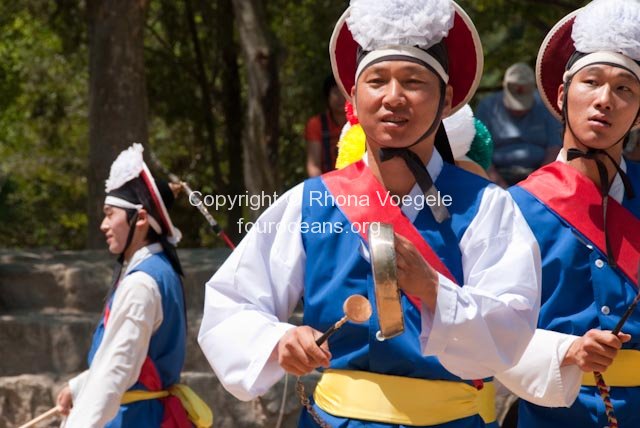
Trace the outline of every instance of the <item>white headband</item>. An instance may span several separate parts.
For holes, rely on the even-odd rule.
[[[116,197],[112,196],[106,196],[104,204],[124,209],[133,209],[138,211],[144,207],[140,204],[134,204],[121,198]],[[159,224],[153,216],[147,213],[147,217],[150,225],[155,232],[162,235],[162,230]]]
[[[640,65],[630,58],[629,57],[619,53],[607,51],[600,51],[598,52],[590,53],[579,59],[572,65],[570,69],[565,72],[563,76],[563,81],[565,82],[581,69],[592,64],[613,64],[618,65],[627,69],[640,81]]]
[[[441,64],[431,55],[425,51],[417,47],[411,46],[404,46],[398,45],[396,46],[386,46],[372,51],[365,55],[360,62],[356,71],[355,79],[357,80],[364,69],[373,62],[388,56],[403,56],[418,59],[431,67],[446,84],[448,83],[449,77]]]

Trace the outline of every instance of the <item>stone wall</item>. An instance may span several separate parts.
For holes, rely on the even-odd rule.
[[[104,251],[60,252],[13,252],[0,250],[0,428],[16,427],[54,406],[57,393],[67,380],[87,367],[86,358],[93,330],[99,319],[109,286],[114,258]],[[179,250],[185,273],[185,288],[188,310],[189,330],[187,356],[182,379],[201,395],[213,410],[216,428],[242,428],[275,427],[282,402],[284,380],[261,398],[248,402],[241,402],[226,392],[217,380],[195,341],[201,318],[204,294],[204,284],[226,258],[228,250]],[[292,428],[296,426],[300,405],[294,393],[294,379],[290,377],[288,381],[282,428]],[[53,418],[39,426],[46,427],[58,427],[61,419]],[[308,390],[312,390],[316,375],[304,380]]]
[[[0,250],[0,428],[15,427],[53,407],[58,390],[73,376],[86,368],[86,356],[94,327],[99,319],[109,286],[114,259],[105,251],[59,252],[13,252]],[[276,428],[283,397],[284,379],[263,396],[250,402],[241,402],[225,391],[214,375],[196,342],[196,338],[202,314],[205,283],[229,254],[227,250],[179,250],[185,273],[185,290],[188,309],[189,330],[187,353],[183,378],[210,406],[214,413],[214,428]],[[301,405],[295,393],[295,378],[289,376],[281,428],[295,428]],[[504,417],[505,403],[514,401],[503,390],[498,400],[499,416]],[[317,373],[303,378],[307,392],[311,392],[317,378]],[[52,418],[40,427],[58,427],[60,418]],[[299,324],[301,313],[295,313],[291,321]]]

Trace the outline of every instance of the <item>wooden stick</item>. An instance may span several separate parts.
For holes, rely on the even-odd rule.
[[[320,346],[334,333],[345,323],[348,321],[348,315],[347,317],[346,315],[333,325],[317,339],[316,340],[316,346]]]
[[[605,412],[608,420],[609,428],[618,428],[619,426],[610,397],[610,388],[606,383],[601,373],[596,371],[593,372],[598,391],[605,405]],[[612,334],[617,335],[621,332],[622,328],[627,320],[634,311],[640,300],[640,290],[620,320],[612,331]],[[640,263],[639,263],[637,275],[637,282],[640,287]]]
[[[55,406],[44,413],[22,425],[18,428],[28,428],[33,427],[38,423],[58,414],[60,412],[60,408],[57,406]]]

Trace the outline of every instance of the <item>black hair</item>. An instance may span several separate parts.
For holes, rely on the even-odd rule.
[[[328,100],[331,90],[335,87],[337,87],[337,84],[335,78],[332,73],[331,75],[326,76],[323,82],[322,91],[323,89],[323,94],[325,101],[329,101]]]
[[[565,70],[569,70],[578,60],[587,55],[588,54],[578,51],[574,51],[572,55],[569,58],[566,64],[565,69]]]
[[[446,73],[449,74],[449,67],[448,50],[444,40],[427,49],[420,48],[434,58],[443,68]],[[391,60],[404,60],[422,65],[427,68],[435,74],[442,80],[432,67],[419,59],[400,54],[395,55],[391,55],[383,57],[371,62],[369,66],[381,62]],[[358,65],[362,60],[371,51],[366,51],[359,47],[358,46],[356,62]]]
[[[436,59],[442,66],[445,72],[449,73],[449,60],[448,51],[447,47],[445,43],[441,41],[427,50],[426,52]]]
[[[175,247],[167,241],[167,237],[168,231],[164,230],[166,226],[161,220],[162,215],[154,202],[149,190],[141,177],[138,176],[117,189],[110,191],[108,195],[120,198],[134,204],[141,204],[148,213],[157,220],[163,230],[161,234],[156,233],[151,226],[145,238],[152,242],[160,242],[174,269],[182,276],[183,272]],[[175,198],[167,182],[163,180],[157,180],[156,183],[165,207],[169,210],[172,205]],[[124,209],[127,213],[127,218],[132,228],[136,226],[131,223],[138,211],[134,209]],[[126,242],[128,247],[130,242]]]

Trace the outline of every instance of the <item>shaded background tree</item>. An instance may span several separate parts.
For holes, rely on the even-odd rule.
[[[502,78],[505,70],[512,64],[516,62],[525,62],[534,67],[539,47],[547,33],[558,20],[572,11],[588,3],[590,0],[460,0],[459,3],[470,15],[477,27],[481,37],[485,58],[485,66],[481,86],[478,92],[479,97],[490,91],[501,89]]]
[[[2,1],[0,9],[0,30],[3,36],[0,42],[0,246],[9,247],[49,246],[59,248],[84,247],[87,226],[86,179],[88,144],[87,98],[88,64],[82,26],[74,23],[84,21],[84,11],[72,4],[62,10],[54,2],[27,1],[23,2]]]
[[[269,187],[281,193],[304,178],[305,146],[301,135],[307,118],[323,109],[321,83],[330,70],[327,44],[334,24],[349,2],[345,0],[282,0],[238,2],[264,10],[257,15],[268,44],[270,64],[278,64],[269,95],[259,101],[274,99],[267,124],[252,143],[269,147],[259,162],[243,162],[242,135],[254,127],[247,112],[250,105],[250,64],[241,46],[243,42],[233,0],[149,0],[129,2],[128,7],[141,7],[143,43],[136,64],[144,64],[146,94],[123,104],[124,118],[105,121],[91,113],[89,69],[93,61],[108,61],[109,45],[104,45],[97,58],[90,57],[90,44],[96,41],[90,18],[104,1],[30,0],[15,2],[0,0],[0,141],[0,247],[30,247],[45,246],[61,249],[84,248],[95,225],[89,226],[89,213],[101,206],[103,181],[118,150],[149,134],[144,142],[167,166],[205,194],[234,195]],[[544,35],[559,18],[586,1],[560,0],[459,0],[479,28],[485,51],[485,69],[480,94],[499,88],[503,72],[514,61],[525,61],[532,65]],[[178,203],[175,221],[185,235],[182,246],[222,245],[184,197]],[[256,214],[246,207],[232,210],[222,206],[214,215],[237,240],[239,236],[236,220]],[[109,140],[114,146],[98,157],[93,142]],[[146,125],[128,122],[146,109]],[[104,96],[109,84],[99,84],[91,90]],[[244,178],[259,179],[250,187]],[[125,84],[123,75],[111,84]]]
[[[233,0],[232,2],[241,43],[247,82],[247,118],[245,132],[243,136],[244,176],[245,183],[250,194],[255,195],[263,191],[270,194],[276,191],[278,184],[278,152],[279,112],[280,102],[278,76],[278,64],[275,43],[267,22],[263,2],[259,0]]]
[[[89,53],[89,117],[88,199],[88,239],[87,243],[89,248],[104,248],[104,237],[99,228],[101,222],[104,193],[104,182],[108,176],[111,163],[116,156],[132,142],[146,143],[148,138],[147,121],[147,96],[143,50],[144,42],[144,27],[148,2],[144,0],[88,0],[87,5]]]

